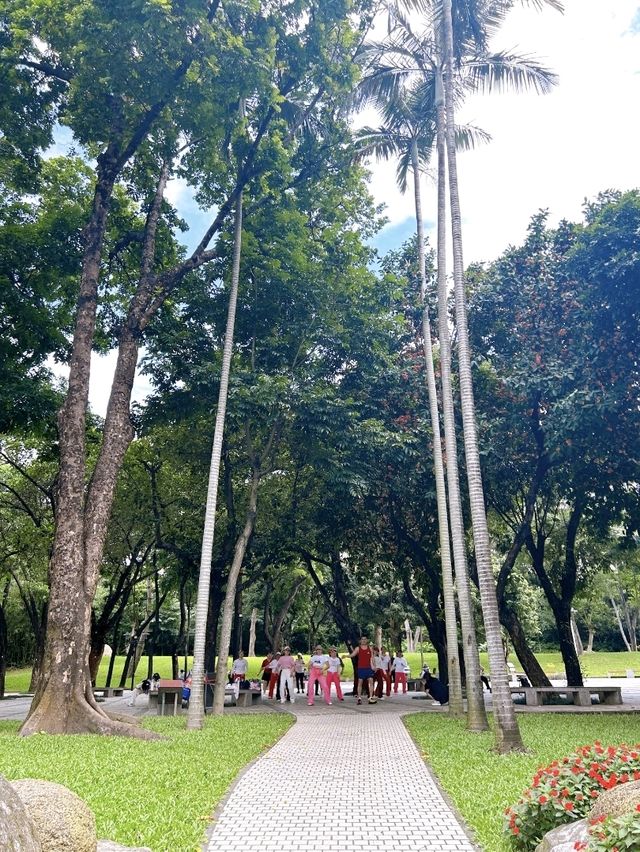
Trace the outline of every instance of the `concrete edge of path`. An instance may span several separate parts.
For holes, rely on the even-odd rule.
[[[469,826],[459,811],[456,805],[433,771],[431,766],[424,758],[423,754],[407,726],[404,723],[404,717],[425,712],[424,710],[418,710],[408,709],[399,714],[406,732],[418,755],[431,779],[465,835],[474,848],[482,852],[482,847],[478,844],[477,839]]]
[[[211,842],[211,837],[217,821],[228,800],[246,773],[252,768],[255,763],[271,751],[280,740],[288,733],[292,726],[290,726],[286,731],[266,748],[260,752],[248,763],[241,768],[227,789],[223,797],[219,800],[212,813],[205,832],[206,839],[201,845],[202,852],[206,852]],[[293,723],[296,724],[297,718],[294,713],[284,709],[275,711],[283,714],[287,714],[293,718]],[[239,714],[240,715],[251,716],[256,714],[251,713]]]

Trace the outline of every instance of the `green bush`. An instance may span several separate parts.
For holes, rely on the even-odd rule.
[[[640,779],[640,745],[631,747],[623,745],[605,747],[597,740],[593,745],[581,747],[577,751],[538,770],[534,777],[530,788],[526,790],[515,805],[505,810],[506,822],[505,828],[509,835],[512,847],[518,850],[533,850],[547,832],[559,825],[583,818],[588,814],[594,801],[603,790],[611,789],[619,784]],[[596,848],[613,849],[615,845]]]
[[[615,817],[611,816],[602,816],[591,820],[589,828],[589,841],[585,843],[579,841],[575,845],[576,850],[585,850],[585,852],[623,852],[623,850],[640,850],[640,804],[634,812]]]

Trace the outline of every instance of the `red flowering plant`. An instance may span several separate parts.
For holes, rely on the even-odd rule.
[[[610,746],[606,747],[597,741],[592,745],[581,747],[577,751],[538,770],[534,777],[530,788],[525,791],[515,805],[505,810],[505,830],[508,834],[513,848],[519,850],[533,850],[547,832],[556,827],[585,817],[601,792],[632,780],[640,780],[640,745],[632,747],[625,745]],[[628,848],[621,845],[620,850]],[[607,846],[602,849],[613,849]]]
[[[590,820],[589,829],[589,842],[579,842],[575,844],[576,850],[582,849],[591,852],[622,852],[626,850],[640,850],[640,805],[636,805],[636,810],[619,816],[608,816],[604,815]]]

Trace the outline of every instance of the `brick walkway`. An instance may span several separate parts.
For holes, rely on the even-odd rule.
[[[349,697],[342,705],[308,707],[301,701],[290,707],[297,717],[296,725],[267,753],[256,761],[235,785],[217,815],[206,852],[382,852],[469,852],[477,848],[471,843],[442,796],[400,719],[400,707],[392,702],[357,708]],[[364,808],[368,830],[357,827],[357,814]]]

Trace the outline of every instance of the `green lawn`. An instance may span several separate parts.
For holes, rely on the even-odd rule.
[[[614,652],[595,652],[582,657],[581,663],[585,676],[625,676],[627,669],[633,669],[640,677],[640,653]],[[29,684],[31,669],[8,669],[6,677],[6,692],[27,692]],[[564,672],[560,652],[541,652],[536,655],[547,674],[561,674]],[[155,657],[153,669],[165,677],[171,677],[171,658],[166,657]],[[407,653],[406,656],[411,668],[412,675],[419,676],[420,672],[421,658],[419,653]],[[112,685],[118,685],[125,658],[121,656],[116,659],[112,681]],[[257,677],[262,657],[249,658],[249,678]],[[105,659],[101,665],[97,683],[101,686],[105,684],[109,660]],[[147,658],[143,657],[137,669],[136,682],[147,675]],[[436,653],[426,652],[423,659],[432,669],[437,666]],[[352,671],[348,657],[345,661],[345,676],[350,678]],[[489,670],[488,660],[486,654],[480,654],[481,662],[485,669]],[[517,670],[522,669],[516,659],[512,658]],[[308,660],[308,655],[304,654],[305,659]]]
[[[293,721],[288,713],[207,718],[202,732],[186,732],[184,718],[145,720],[147,726],[166,735],[166,740],[151,742],[112,737],[35,735],[24,740],[17,736],[18,723],[0,721],[0,766],[6,778],[36,777],[61,783],[78,793],[95,812],[99,837],[111,839],[130,846],[146,845],[158,852],[198,850],[213,810],[241,768],[272,744],[286,731]]]
[[[504,852],[510,848],[502,829],[503,812],[506,807],[514,803],[530,782],[537,768],[569,753],[579,746],[601,740],[603,744],[640,743],[640,716],[629,714],[572,714],[518,715],[518,722],[529,753],[505,756],[498,755],[492,749],[494,742],[493,733],[473,734],[466,731],[464,724],[440,714],[421,713],[405,717],[406,725],[426,760],[468,824],[473,829],[480,844],[486,852]]]

